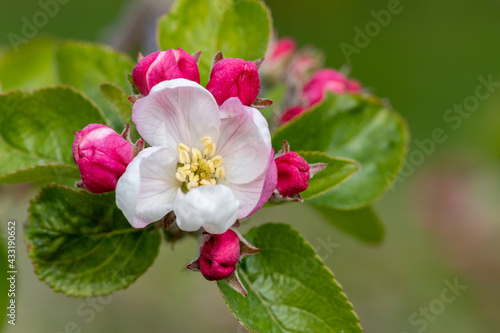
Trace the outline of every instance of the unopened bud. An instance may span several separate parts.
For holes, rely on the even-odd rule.
[[[82,180],[82,184],[84,188],[93,193],[101,193],[114,191],[118,180],[125,171],[127,166],[134,157],[135,146],[129,141],[125,139],[111,128],[107,126],[99,124],[90,124],[76,134],[72,149],[73,157],[76,164],[78,164]]]
[[[260,90],[260,80],[257,65],[253,62],[235,58],[225,58],[215,63],[210,74],[210,79],[206,87],[212,94],[220,106],[230,97],[238,97],[243,105],[250,106],[256,99]]]
[[[303,87],[303,96],[309,106],[310,106],[320,101],[324,96],[326,91],[331,91],[338,94],[351,93],[360,93],[361,89],[360,85],[357,81],[346,78],[343,74],[332,69],[323,69],[316,72],[308,83]]]
[[[201,246],[200,260],[199,264],[201,273],[206,279],[211,281],[216,280],[221,280],[226,278],[233,274],[240,259],[240,245],[238,235],[233,230],[229,229],[224,233],[211,235],[202,247]]]
[[[180,49],[170,49],[166,51],[159,51],[151,54],[141,59],[135,67],[133,71],[133,81],[142,95],[146,96],[155,85],[163,81],[181,78],[183,78],[200,83],[200,78],[197,63],[194,57],[185,51]]]
[[[281,156],[275,159],[276,165],[278,172],[278,182],[276,188],[281,196],[286,197],[291,197],[302,192],[308,188],[308,182],[310,178],[310,166],[304,158],[297,153],[289,151],[285,153]]]
[[[305,108],[304,108],[300,106],[296,106],[290,108],[283,113],[281,117],[281,123],[284,124],[288,122],[297,116],[301,114],[305,111]]]
[[[279,39],[271,44],[270,49],[269,55],[267,58],[270,62],[274,62],[284,60],[282,59],[287,59],[293,56],[296,50],[296,43],[294,39],[289,37],[286,37]]]

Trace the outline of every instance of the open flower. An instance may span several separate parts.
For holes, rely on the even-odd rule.
[[[214,234],[224,233],[239,218],[244,218],[259,209],[270,197],[277,181],[277,174],[273,159],[273,151],[267,122],[258,110],[242,105],[238,98],[230,98],[219,108],[212,94],[197,83],[182,78],[162,82],[154,87],[148,96],[140,99],[134,104],[132,117],[140,134],[152,147],[144,149],[129,165],[118,183],[116,190],[117,204],[133,227],[141,228],[162,218],[171,211],[176,214],[178,227],[185,231],[194,231],[202,227],[208,232]]]

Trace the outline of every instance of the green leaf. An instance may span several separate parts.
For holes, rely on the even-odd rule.
[[[56,78],[54,72],[54,47],[55,41],[49,38],[33,39],[29,43],[18,46],[18,50],[12,49],[0,58],[0,83],[1,87],[0,91],[7,91],[16,88],[39,88],[56,84]]]
[[[117,115],[119,115],[121,121],[126,124],[130,124],[132,121],[131,114],[132,116],[132,103],[128,101],[128,95],[124,92],[122,88],[113,83],[104,83],[100,85],[100,89],[104,97],[108,102],[111,107]]]
[[[309,164],[324,163],[328,163],[327,167],[315,175],[310,179],[308,188],[301,193],[302,197],[307,200],[318,196],[327,192],[347,179],[357,172],[359,169],[359,164],[355,161],[347,159],[334,158],[324,153],[318,152],[297,151],[297,153],[303,157]]]
[[[216,52],[221,51],[225,57],[234,58],[240,58],[253,61],[264,57],[270,36],[271,30],[271,21],[269,11],[261,1],[255,0],[176,0],[169,13],[160,19],[158,28],[159,44],[162,50],[181,48],[190,53],[203,52],[199,65],[201,82],[204,86],[208,80],[212,59]]]
[[[66,293],[67,295],[84,297],[108,294],[127,287],[149,268],[158,254],[161,238],[160,233],[151,234],[151,228],[139,229],[132,228],[116,205],[114,193],[95,195],[83,190],[79,191],[57,185],[43,188],[38,196],[31,204],[29,217],[25,227],[25,236],[29,254],[35,264],[35,271],[42,280],[55,290]]]
[[[349,179],[322,196],[314,198],[311,202],[340,209],[356,209],[367,205],[386,190],[401,168],[407,150],[408,132],[404,120],[395,112],[384,106],[380,100],[353,95],[340,95],[328,94],[324,101],[280,128],[273,134],[273,144],[276,149],[280,148],[283,140],[287,140],[290,144],[292,150],[306,150],[321,151],[333,156],[353,159],[359,162],[361,166],[360,171]]]
[[[117,52],[111,48],[103,45],[84,42],[71,42],[60,43],[56,50],[56,59],[59,79],[62,83],[70,85],[82,91],[100,107],[109,121],[109,125],[119,132],[123,130],[125,124],[120,120],[120,115],[116,113],[106,100],[100,90],[100,85],[107,82],[114,83],[126,93],[130,93],[131,89],[127,77],[128,74],[132,72],[134,65],[129,56]]]
[[[281,112],[280,105],[283,105],[284,99],[286,95],[288,86],[285,82],[281,82],[273,85],[266,91],[265,97],[272,100],[273,104],[269,107],[260,110],[261,112],[268,122],[272,130],[276,122],[274,118],[277,113]]]
[[[130,129],[131,137],[134,141],[140,138],[138,133],[137,133],[135,125],[132,120],[132,103],[128,99],[128,95],[124,92],[122,88],[112,83],[104,83],[100,85],[100,89],[105,99],[106,99],[113,110],[119,117],[122,123],[130,125]]]
[[[0,183],[15,183],[32,181],[47,180],[78,179],[79,175],[78,169],[72,158],[72,146],[74,139],[73,131],[78,131],[90,123],[103,123],[104,119],[95,105],[73,88],[60,86],[42,89],[33,92],[13,91],[0,95]]]
[[[127,75],[127,79],[130,85],[132,92],[132,94],[137,95],[141,94],[140,93],[140,92],[135,84],[133,80],[133,76],[132,73],[130,73]]]
[[[326,268],[313,249],[290,225],[270,223],[250,230],[245,237],[251,244],[261,249],[260,254],[249,256],[243,260],[238,270],[239,276],[248,292],[248,297],[244,297],[235,291],[222,281],[218,283],[227,304],[235,316],[244,326],[253,331],[278,333],[283,332],[305,333],[316,332],[361,332],[357,317],[331,272]]]
[[[372,207],[366,207],[358,210],[342,211],[326,206],[312,205],[327,221],[339,229],[352,236],[366,243],[379,243],[384,239],[385,233],[384,226]]]

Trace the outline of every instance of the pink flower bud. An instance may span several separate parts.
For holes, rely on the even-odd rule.
[[[282,38],[271,44],[270,49],[269,55],[266,60],[268,60],[271,62],[281,61],[283,59],[290,58],[295,53],[296,49],[296,41],[292,38],[286,37]]]
[[[301,87],[306,83],[313,73],[322,67],[322,55],[318,53],[313,50],[306,49],[300,51],[293,59],[291,63],[288,67],[288,77],[292,82]]]
[[[276,187],[282,197],[290,197],[300,193],[308,188],[308,182],[310,178],[310,167],[306,160],[295,152],[287,152],[275,159],[278,172],[278,182]]]
[[[281,123],[284,124],[288,122],[297,116],[301,114],[305,111],[305,108],[304,108],[300,106],[295,106],[291,108],[290,108],[284,112],[282,116],[281,117]]]
[[[240,242],[239,237],[233,230],[229,229],[224,233],[211,235],[206,242],[202,245],[199,261],[199,267],[202,274],[206,279],[211,281],[224,279],[229,277],[235,270],[240,258]],[[203,233],[209,235],[206,231]]]
[[[271,42],[268,48],[268,52],[266,54],[265,60],[260,68],[260,72],[266,80],[271,81],[276,81],[283,77],[287,73],[286,69],[296,52],[296,41],[292,38],[283,38]]]
[[[338,94],[349,93],[360,93],[361,88],[359,82],[347,78],[342,74],[332,69],[323,69],[316,72],[308,83],[303,87],[303,96],[310,106],[320,101],[324,96],[326,91],[331,91]]]
[[[260,90],[260,80],[257,66],[254,62],[233,58],[226,58],[217,62],[212,69],[209,82],[206,87],[212,94],[220,106],[222,104],[231,97],[238,97],[242,104],[249,106],[256,100]]]
[[[134,145],[125,139],[111,128],[107,126],[99,124],[90,124],[76,134],[72,149],[74,161],[79,167],[83,185],[89,192],[96,193],[101,193],[114,191],[119,177],[125,172],[127,165],[131,162],[134,157]]]
[[[133,70],[133,81],[141,93],[146,96],[155,85],[163,81],[181,78],[183,78],[200,83],[200,79],[199,72],[196,60],[187,52],[179,48],[178,50],[171,49],[164,51],[152,53],[140,60]]]

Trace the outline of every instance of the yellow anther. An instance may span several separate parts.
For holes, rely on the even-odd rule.
[[[213,184],[209,181],[205,179],[203,179],[198,183],[202,186],[208,186]]]
[[[199,150],[196,148],[192,148],[192,152],[195,152],[198,156],[198,158],[201,158],[202,156],[200,150]]]
[[[194,148],[192,148],[192,158],[193,162],[197,162],[200,159],[202,159],[202,155],[200,151],[198,149]]]
[[[176,172],[176,180],[177,178],[180,182],[184,182],[185,180],[185,176],[183,176],[180,172]]]
[[[181,150],[179,153],[179,162],[182,164],[191,163],[188,151],[184,150]]]
[[[216,153],[216,144],[214,143],[212,143],[211,147],[210,156],[214,156]]]
[[[207,144],[209,145],[204,145],[203,155],[206,156],[214,156],[216,152],[216,144],[212,142],[213,143]]]
[[[199,176],[194,174],[195,173],[191,172],[188,177],[190,182],[196,182],[196,184],[199,180]]]
[[[191,168],[190,164],[185,164],[184,166],[177,168],[179,169],[183,171],[184,172],[188,172],[188,174],[190,170],[191,172]]]
[[[217,168],[215,172],[215,177],[217,178],[224,179],[226,174],[225,169],[225,168],[221,166]]]
[[[218,155],[214,156],[211,160],[213,163],[214,168],[216,168],[220,167],[223,163],[223,159],[221,155]]]
[[[216,178],[225,178],[225,169],[222,167],[223,159],[221,155],[215,155],[217,147],[213,141],[212,137],[206,136],[201,139],[203,147],[203,154],[198,148],[190,148],[186,145],[182,143],[177,144],[177,149],[179,156],[179,167],[177,168],[176,177],[179,181],[183,182],[188,190],[192,189],[199,186],[208,186],[216,184]]]
[[[188,190],[190,190],[194,188],[199,186],[199,183],[197,182],[189,182],[186,186]]]
[[[177,150],[180,155],[181,151],[184,151],[189,152],[190,150],[190,148],[186,145],[182,143],[179,143],[177,146]]]
[[[212,160],[208,160],[207,162],[207,166],[210,172],[210,173],[214,173],[215,171],[214,164]]]
[[[206,136],[202,138],[201,141],[203,145],[204,148],[207,145],[211,144],[213,141],[212,137],[208,136]]]

